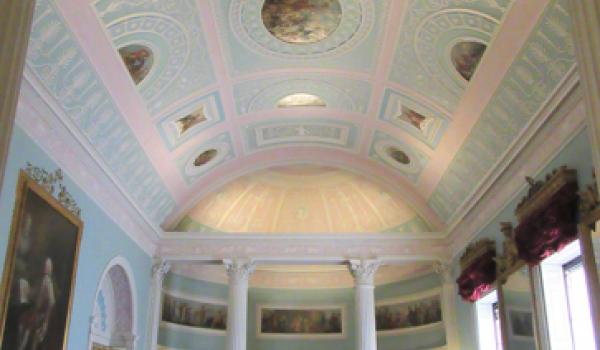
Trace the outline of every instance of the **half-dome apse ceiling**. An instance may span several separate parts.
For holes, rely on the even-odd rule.
[[[176,231],[200,231],[282,233],[375,233],[388,231],[404,233],[425,232],[429,231],[429,227],[400,195],[361,175],[337,168],[313,165],[295,165],[258,171],[234,180],[203,198],[191,209],[178,226]]]

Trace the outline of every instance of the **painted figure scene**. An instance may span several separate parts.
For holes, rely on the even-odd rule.
[[[227,306],[223,305],[207,303],[180,298],[165,294],[164,293],[162,319],[163,321],[180,325],[206,329],[219,330],[225,330],[227,322]]]
[[[120,48],[119,53],[131,77],[136,85],[140,84],[146,77],[150,71],[154,62],[154,56],[152,51],[148,47],[133,44]]]
[[[486,49],[486,45],[476,42],[460,42],[453,47],[450,54],[453,65],[458,72],[465,80],[470,81],[475,72]]]
[[[376,323],[378,331],[398,330],[424,326],[437,323],[442,321],[442,317],[441,306],[439,296],[435,296],[430,298],[411,302],[377,306],[376,309]]]
[[[298,310],[276,309],[261,309],[261,333],[276,334],[342,334],[342,309],[320,310]]]
[[[295,44],[303,44],[319,42],[325,39],[335,31],[339,25],[342,19],[342,9],[338,0],[266,0],[262,9],[262,20],[267,30],[275,37],[285,42]]]

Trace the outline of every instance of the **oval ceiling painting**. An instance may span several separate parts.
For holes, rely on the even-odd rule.
[[[455,68],[458,72],[465,80],[469,81],[474,74],[486,49],[486,45],[478,42],[458,42],[452,49],[450,54],[451,56],[451,60]]]
[[[124,63],[136,85],[143,81],[150,71],[154,62],[154,56],[152,50],[145,46],[136,44],[132,44],[119,48],[119,53]]]
[[[389,156],[397,162],[405,165],[410,163],[411,161],[409,156],[403,151],[397,148],[392,146],[387,149],[387,152]]]
[[[339,0],[266,0],[262,9],[262,19],[265,26],[270,33],[281,41],[294,44],[305,44],[318,42],[323,40],[333,33],[338,27],[342,18],[342,10]]]
[[[211,161],[218,153],[219,152],[215,149],[210,149],[203,152],[198,156],[196,158],[194,161],[194,166],[199,167],[204,165]]]

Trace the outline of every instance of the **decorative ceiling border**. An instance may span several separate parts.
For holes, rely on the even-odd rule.
[[[64,171],[69,177],[83,191],[143,250],[149,255],[154,255],[159,238],[162,234],[162,230],[144,215],[143,211],[139,208],[122,187],[109,169],[94,152],[92,147],[83,135],[78,135],[79,131],[64,121],[69,119],[64,114],[61,107],[49,96],[44,96],[45,89],[38,82],[36,87],[36,79],[33,73],[27,68],[24,73],[16,119],[17,125],[43,149]]]
[[[497,161],[510,149],[511,145],[524,128],[544,107],[553,94],[575,65],[574,50],[570,35],[570,22],[565,0],[555,0],[546,9],[527,42],[514,62],[493,97],[445,172],[428,201],[431,207],[445,220],[451,220],[456,211],[481,183]]]
[[[488,180],[488,184],[481,189],[481,193],[473,199],[470,207],[461,209],[464,215],[456,217],[456,221],[448,230],[447,237],[453,256],[457,257],[467,244],[488,225],[494,220],[500,211],[514,199],[527,186],[523,177],[538,173],[548,165],[554,158],[570,141],[587,127],[588,121],[582,99],[582,93],[576,69],[572,71],[569,80],[563,83],[561,89],[545,107],[542,115],[529,135],[523,137],[519,147],[514,147],[510,157],[505,158],[501,167],[505,170],[493,178]]]
[[[37,1],[36,5],[27,60],[27,65],[60,106],[64,113],[98,151],[103,160],[107,164],[123,186],[127,188],[131,197],[156,224],[160,224],[173,209],[175,205],[173,198],[144,152],[135,136],[77,42],[53,1]]]

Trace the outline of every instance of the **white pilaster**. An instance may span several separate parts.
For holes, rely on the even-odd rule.
[[[457,293],[456,284],[452,274],[452,269],[450,265],[446,264],[436,263],[434,266],[435,271],[440,275],[442,283],[442,312],[445,329],[447,345],[447,350],[460,350],[460,342],[458,332],[456,310],[456,297]]]
[[[357,350],[377,350],[377,341],[375,311],[374,280],[374,276],[378,267],[380,266],[380,262],[376,260],[350,260],[349,265],[350,271],[354,278],[355,282],[355,297],[356,347]]]
[[[254,262],[243,260],[222,260],[225,266],[227,271],[229,282],[228,313],[227,318],[227,331],[226,350],[246,350],[247,319],[248,299],[248,286],[249,278],[255,267]]]
[[[156,350],[158,337],[159,327],[161,319],[162,307],[162,294],[164,278],[170,269],[170,264],[164,260],[159,260],[154,265],[152,271],[152,275],[151,308],[151,318],[149,323],[150,327],[148,338],[148,344],[147,349],[152,350]]]
[[[571,0],[569,3],[573,26],[573,37],[575,45],[580,78],[583,88],[587,113],[592,131],[592,140],[596,174],[600,172],[600,24],[600,2],[596,0]],[[600,182],[600,177],[596,177],[596,181]]]

